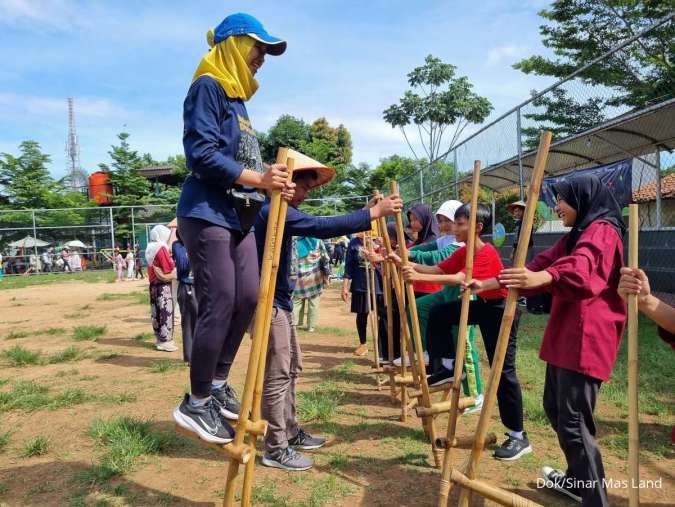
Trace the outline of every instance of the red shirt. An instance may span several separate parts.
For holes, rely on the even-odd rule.
[[[482,247],[474,253],[473,278],[483,280],[498,276],[503,269],[503,265],[499,254],[492,244],[486,242]],[[448,258],[437,266],[447,274],[454,274],[460,272],[465,272],[467,247],[463,246],[458,249]],[[488,290],[477,293],[478,297],[489,300],[506,298],[508,292],[506,288],[501,287],[498,289],[492,290]]]
[[[170,273],[174,269],[175,265],[167,249],[163,247],[158,250],[153,261],[152,265],[158,267],[166,274]],[[165,283],[160,281],[155,274],[154,268],[149,267],[148,272],[149,284],[158,283]]]
[[[547,288],[552,294],[552,305],[550,318],[547,325],[540,351],[540,358],[555,366],[575,371],[605,381],[610,377],[618,352],[626,318],[626,305],[617,292],[620,270],[623,265],[623,247],[621,239],[613,226],[603,221],[594,221],[580,236],[572,252],[568,255],[565,250],[566,236],[557,241],[552,247],[535,257],[527,266],[532,271],[547,270],[553,278],[552,284]],[[526,295],[536,291],[521,291]]]
[[[443,287],[442,285],[430,282],[414,281],[413,284],[413,289],[416,294],[431,294],[440,291]],[[411,243],[406,246],[409,248],[415,245],[415,243]]]

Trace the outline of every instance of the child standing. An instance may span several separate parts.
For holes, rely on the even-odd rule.
[[[604,481],[605,475],[600,451],[595,438],[596,430],[593,414],[601,383],[609,379],[617,356],[626,318],[626,306],[617,291],[623,259],[622,236],[626,230],[619,205],[609,190],[594,176],[578,176],[554,185],[557,202],[556,210],[564,225],[573,228],[549,249],[537,256],[524,268],[506,269],[499,278],[499,282],[509,288],[547,290],[552,294],[551,317],[547,325],[540,351],[540,358],[547,363],[543,405],[567,461],[567,472],[544,466],[542,473],[555,489],[581,502],[585,506],[609,506]]]
[[[125,258],[126,267],[127,271],[127,280],[130,281],[134,279],[134,271],[135,263],[134,254],[132,250],[128,248]]]
[[[497,395],[501,420],[508,430],[507,439],[494,453],[494,458],[502,460],[515,460],[533,451],[523,427],[523,407],[522,394],[516,371],[516,340],[519,317],[517,310],[512,326]],[[436,304],[430,311],[427,329],[427,343],[429,355],[432,359],[440,359],[441,368],[427,379],[430,386],[452,382],[454,377],[454,359],[455,353],[453,329],[460,321],[461,300]],[[475,300],[470,302],[468,323],[479,325],[489,361],[492,363],[505,306],[506,289],[498,286],[489,290],[480,289]],[[404,277],[408,280],[426,281],[448,285],[459,285],[465,281],[466,245],[455,251],[452,256],[436,266],[424,266],[412,264],[404,269]],[[491,222],[491,214],[488,207],[479,202],[476,212],[475,248],[473,274],[478,279],[488,279],[496,276],[504,269],[499,254],[491,244],[483,242],[480,236]],[[455,212],[455,233],[458,241],[467,242],[469,231],[470,204],[465,204]]]
[[[124,272],[126,265],[124,258],[121,254],[119,247],[115,247],[114,256],[114,264],[116,272],[116,282],[121,282],[124,278]]]

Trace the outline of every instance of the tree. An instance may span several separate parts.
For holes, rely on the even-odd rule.
[[[396,155],[381,159],[379,165],[370,173],[367,184],[367,189],[368,193],[378,190],[385,193],[388,189],[387,185],[393,180],[398,181],[414,174],[417,169],[417,164],[413,159]]]
[[[270,129],[267,133],[259,133],[258,136],[262,157],[265,162],[271,163],[275,161],[278,147],[288,147],[293,149],[300,150],[304,144],[310,141],[310,127],[301,119],[296,118],[290,115],[282,115]]]
[[[433,164],[441,158],[440,154],[446,129],[452,125],[455,127],[445,154],[452,149],[467,125],[481,123],[492,110],[492,105],[487,99],[478,95],[472,91],[473,87],[466,76],[456,77],[456,66],[444,62],[431,55],[427,55],[424,66],[416,67],[407,76],[411,89],[406,91],[398,103],[391,106],[383,112],[384,120],[394,128],[399,127],[415,159],[419,158],[411,144],[405,129],[413,124],[417,129],[419,139],[429,164]]]
[[[10,206],[21,209],[32,209],[48,207],[48,203],[52,200],[51,194],[57,190],[57,184],[50,175],[47,165],[51,162],[49,155],[42,153],[39,143],[31,140],[21,142],[19,147],[20,155],[16,157],[8,153],[1,153],[0,158],[0,179],[3,184],[3,192]]]
[[[149,203],[153,200],[150,191],[150,182],[138,173],[139,168],[155,163],[149,155],[140,156],[137,151],[131,150],[128,140],[130,134],[123,132],[116,136],[121,143],[117,146],[113,145],[108,153],[112,161],[110,166],[104,163],[99,164],[100,169],[109,174],[114,193],[112,204],[117,205],[132,205],[142,203]]]
[[[603,119],[602,112],[606,107],[627,106],[631,108],[640,108],[671,96],[675,86],[675,44],[675,23],[669,22],[649,32],[624,48],[591,66],[580,74],[579,78],[587,84],[611,89],[611,96],[599,88],[604,97],[596,96],[579,103],[567,93],[559,92],[539,101],[545,112],[531,117],[536,121],[549,116],[548,121],[567,135],[587,127],[588,120],[599,113],[595,124]],[[555,56],[551,58],[535,55],[514,64],[514,68],[530,74],[563,78],[600,56],[615,45],[641,31],[672,11],[673,0],[556,0],[549,9],[544,9],[539,14],[549,23],[539,26],[544,46],[552,49]],[[572,128],[578,119],[580,127]]]

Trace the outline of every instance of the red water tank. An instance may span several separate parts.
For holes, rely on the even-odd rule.
[[[113,190],[108,173],[102,171],[98,171],[91,174],[88,179],[89,185],[89,198],[100,204],[109,204],[112,200],[112,196]]]

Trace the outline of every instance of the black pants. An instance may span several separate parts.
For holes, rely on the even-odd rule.
[[[190,376],[192,394],[198,397],[210,396],[212,380],[227,380],[231,366],[256,307],[259,284],[258,258],[254,235],[250,233],[245,235],[199,219],[178,217],[178,227],[187,249],[193,271],[198,304],[198,313],[192,348]]]
[[[580,487],[576,490],[582,498],[582,505],[586,507],[604,507],[609,505],[606,491],[603,481],[605,477],[601,454],[595,438],[596,430],[593,413],[601,381],[583,374],[548,364],[547,366],[543,402],[545,411],[550,422],[558,437],[559,444],[565,455],[568,467],[565,475],[576,480],[576,484],[592,487]]]
[[[196,293],[193,284],[188,284],[179,282],[177,293],[177,299],[181,314],[181,324],[183,347],[183,357],[185,362],[191,363],[191,357],[194,332],[197,321],[198,311],[198,305]]]
[[[384,302],[384,298],[381,296],[381,304],[378,309],[379,322],[380,354],[383,359],[388,359],[389,355],[388,350],[388,330],[387,311]],[[395,358],[400,357],[400,318],[398,308],[398,304],[395,295],[392,290],[392,311],[393,345],[393,357]],[[380,303],[380,298],[378,298],[378,303]]]
[[[520,312],[517,308],[510,334],[497,394],[501,422],[510,430],[515,431],[523,431],[523,406],[521,389],[516,372],[516,341]],[[455,358],[455,341],[452,325],[458,325],[461,307],[461,300],[448,303],[443,303],[432,307],[429,316],[427,331],[427,345],[430,359],[447,358]],[[469,307],[469,313],[468,324],[477,324],[480,329],[489,361],[491,366],[495,352],[504,309],[505,299],[485,300],[480,298],[472,301]]]

